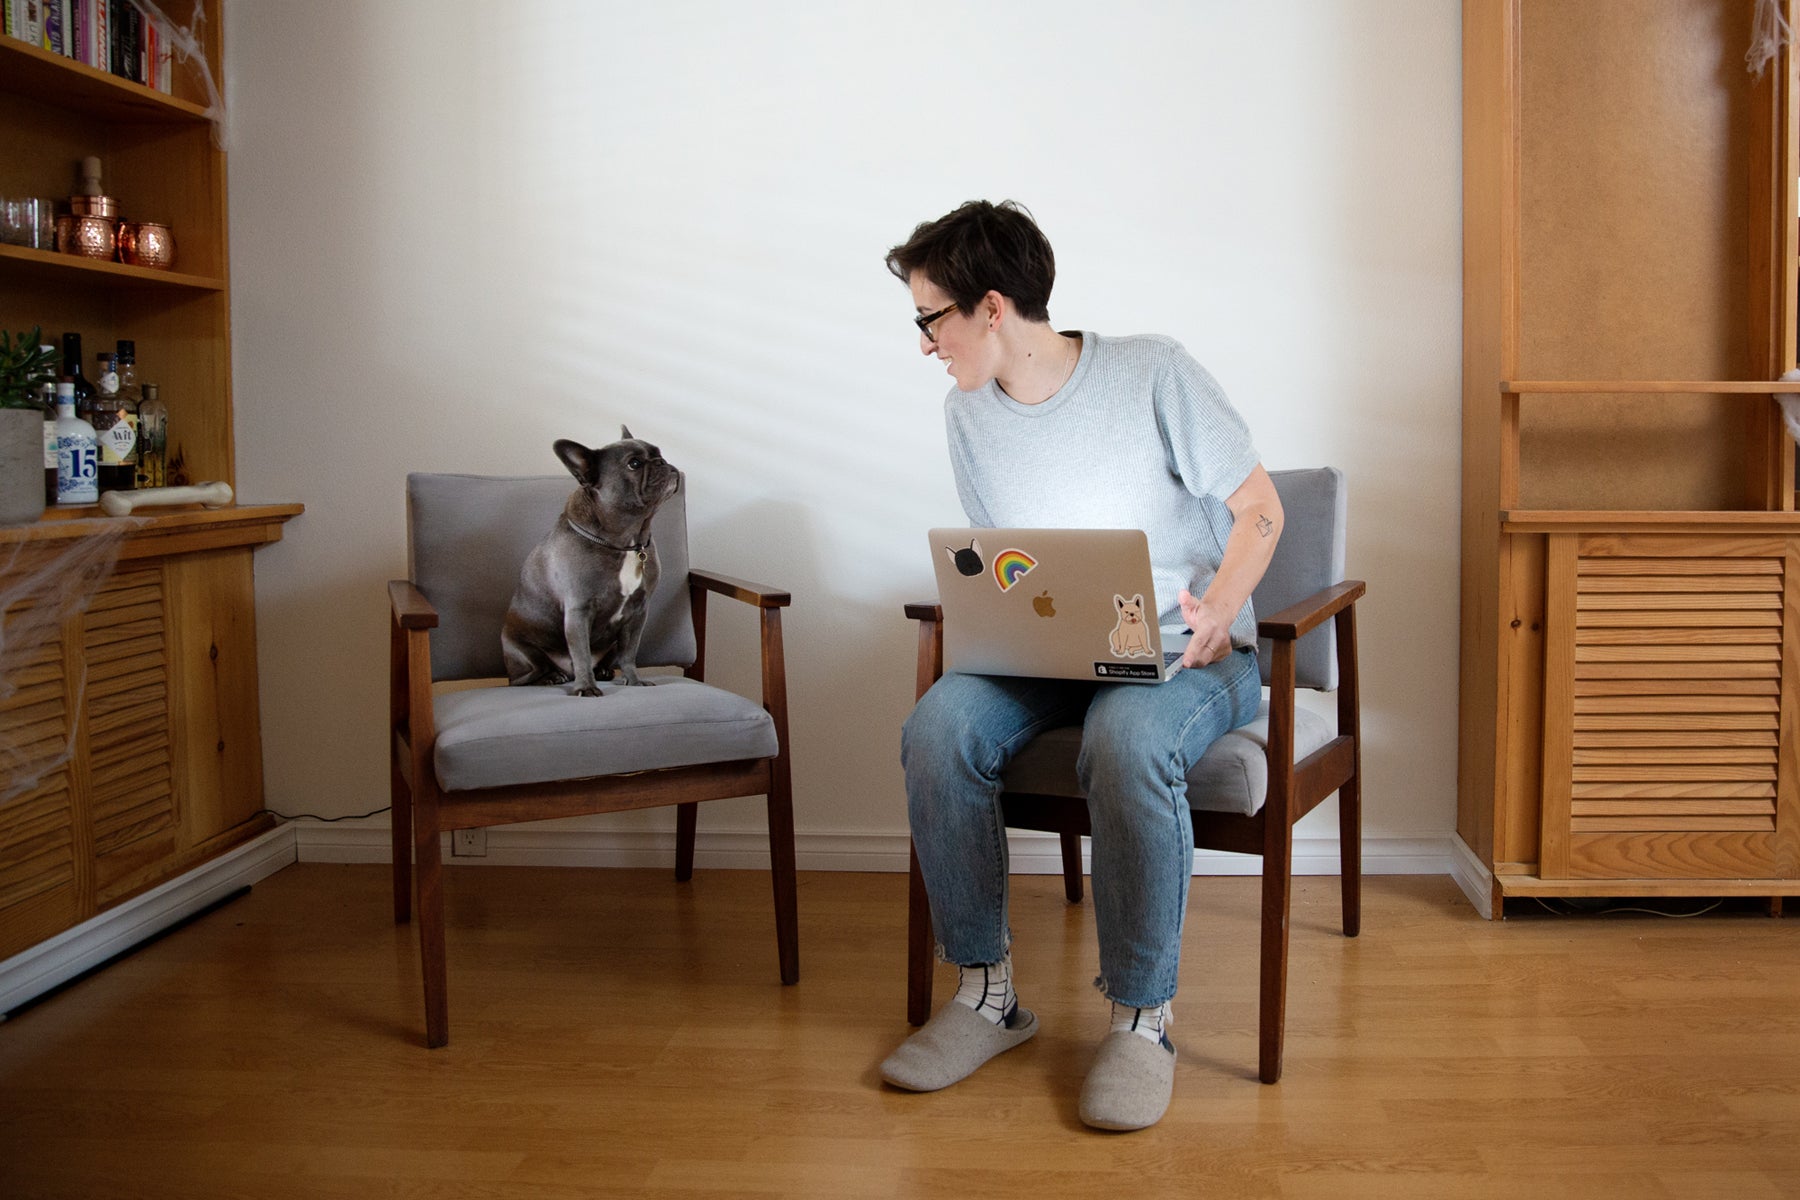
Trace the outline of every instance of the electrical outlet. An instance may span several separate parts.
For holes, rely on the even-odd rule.
[[[460,857],[479,857],[487,855],[487,831],[484,827],[452,831],[452,855]]]

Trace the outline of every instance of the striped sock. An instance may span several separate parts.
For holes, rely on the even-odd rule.
[[[1009,954],[997,963],[959,966],[959,985],[954,1000],[968,1007],[995,1025],[1001,1024],[1018,1003],[1012,983],[1012,965]]]
[[[1153,1008],[1137,1008],[1112,1002],[1111,1032],[1132,1032],[1153,1043],[1160,1044],[1166,1042],[1166,1026],[1172,1021],[1172,1006],[1169,1001]]]

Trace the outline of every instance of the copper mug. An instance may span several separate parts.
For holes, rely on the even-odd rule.
[[[120,261],[137,266],[156,269],[167,269],[172,266],[175,249],[173,237],[167,226],[152,222],[121,222],[117,248]]]
[[[75,215],[71,222],[66,250],[70,253],[94,259],[110,260],[114,258],[117,246],[116,223],[113,219],[90,215]]]

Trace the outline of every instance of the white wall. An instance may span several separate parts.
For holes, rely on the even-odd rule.
[[[962,520],[943,451],[943,371],[919,357],[908,296],[880,260],[914,225],[974,196],[1027,202],[1054,243],[1062,270],[1050,309],[1059,327],[1174,334],[1227,386],[1271,467],[1333,463],[1347,471],[1352,499],[1350,569],[1371,584],[1361,615],[1369,838],[1440,838],[1454,827],[1460,283],[1458,6],[1441,0],[1316,0],[1279,4],[999,0],[968,4],[345,0],[226,3],[238,474],[245,500],[302,500],[308,508],[256,562],[266,776],[271,807],[341,816],[385,806],[386,579],[404,574],[403,477],[410,470],[553,474],[552,439],[610,440],[624,421],[688,473],[695,563],[792,590],[786,621],[798,823],[802,837],[895,835],[906,828],[896,737],[911,700],[913,631],[900,606],[933,593],[923,529]],[[715,653],[754,661],[750,613],[715,606]],[[760,829],[760,804],[746,800],[702,814],[702,831]],[[667,812],[606,819],[594,829],[663,830]],[[716,667],[713,679],[754,695],[754,673]]]

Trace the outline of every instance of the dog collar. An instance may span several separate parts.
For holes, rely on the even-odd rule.
[[[608,542],[596,534],[580,526],[574,521],[564,517],[564,521],[574,532],[593,543],[614,551],[636,553],[641,562],[647,559],[648,538],[638,543],[621,546]]]

